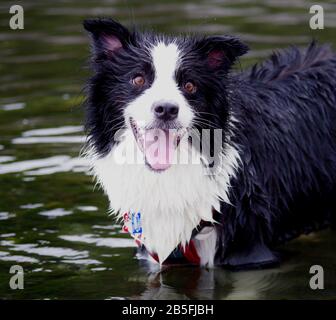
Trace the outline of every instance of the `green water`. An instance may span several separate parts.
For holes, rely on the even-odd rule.
[[[1,0],[0,5],[0,298],[67,299],[79,298],[96,299],[118,298],[227,299],[289,299],[294,298],[325,299],[336,298],[336,237],[330,230],[297,239],[283,248],[287,258],[279,268],[258,271],[234,272],[219,269],[207,270],[188,268],[167,269],[159,273],[139,263],[134,257],[133,243],[107,214],[107,200],[99,189],[93,189],[92,179],[86,172],[88,164],[78,158],[83,138],[82,126],[83,113],[80,106],[83,99],[82,86],[89,73],[86,67],[88,40],[81,27],[81,22],[85,17],[112,16],[126,23],[138,23],[160,31],[172,33],[191,32],[236,34],[249,43],[253,50],[241,60],[241,66],[245,67],[262,59],[275,49],[292,44],[305,46],[313,36],[321,41],[336,44],[336,4],[331,1],[323,3],[325,11],[325,30],[309,30],[309,8],[312,2],[307,0],[237,1],[206,0],[202,1],[117,1],[72,1],[20,1],[25,10],[25,30],[11,31],[8,26],[10,2]],[[324,266],[325,290],[314,290],[309,289],[309,267],[315,264]],[[16,264],[21,265],[25,272],[24,290],[10,290],[9,285],[9,267]]]

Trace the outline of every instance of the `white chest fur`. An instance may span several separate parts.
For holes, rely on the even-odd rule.
[[[201,221],[212,221],[212,207],[218,209],[219,200],[228,201],[228,191],[230,179],[238,165],[239,155],[236,149],[228,145],[224,148],[220,169],[215,176],[206,175],[202,164],[176,164],[162,173],[153,172],[143,164],[119,164],[115,156],[128,143],[133,143],[132,133],[127,133],[123,142],[119,144],[106,156],[102,158],[92,157],[92,164],[93,172],[109,198],[111,208],[121,217],[125,211],[141,211],[144,242],[147,249],[158,254],[159,262],[163,262],[178,244],[186,244],[190,239],[192,231]],[[210,259],[201,259],[203,265]],[[214,247],[214,240],[212,236],[212,245]]]

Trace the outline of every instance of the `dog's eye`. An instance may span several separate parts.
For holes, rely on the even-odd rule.
[[[184,88],[188,93],[192,94],[190,93],[195,93],[197,89],[195,85],[191,82],[187,82],[184,84]]]
[[[145,80],[143,76],[139,75],[135,77],[132,80],[132,84],[135,86],[140,87],[144,85],[145,84]]]

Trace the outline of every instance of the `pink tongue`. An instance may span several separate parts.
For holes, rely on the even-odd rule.
[[[175,151],[176,147],[175,138],[176,134],[176,130],[171,129],[171,130],[151,129],[145,131],[144,153],[148,164],[155,170],[164,170],[170,167],[173,161]]]

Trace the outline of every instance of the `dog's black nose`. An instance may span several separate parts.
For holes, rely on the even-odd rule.
[[[178,106],[175,105],[171,103],[163,103],[156,105],[154,108],[154,114],[157,119],[164,120],[173,120],[177,118],[179,110]]]

